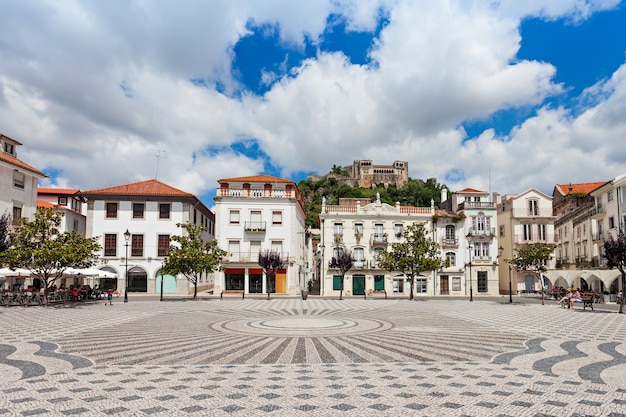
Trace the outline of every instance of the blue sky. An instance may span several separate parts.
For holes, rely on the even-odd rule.
[[[355,159],[372,159],[375,164],[387,165],[398,159],[408,161],[411,178],[437,178],[453,190],[469,187],[507,194],[536,188],[550,195],[556,183],[604,181],[626,172],[626,150],[621,150],[626,131],[626,3],[619,0],[529,0],[525,1],[451,0],[444,2],[398,0],[238,1],[228,2],[182,1],[140,2],[83,2],[63,4],[50,0],[35,2],[7,1],[0,22],[0,132],[24,143],[18,150],[20,158],[51,176],[43,185],[71,186],[86,190],[154,178],[159,154],[158,179],[199,196],[210,207],[218,178],[264,173],[300,181],[309,173],[326,173],[334,165],[349,165]]]

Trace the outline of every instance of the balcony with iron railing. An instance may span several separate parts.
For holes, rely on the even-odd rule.
[[[265,189],[229,188],[218,188],[216,191],[216,197],[234,197],[250,199],[251,198],[274,198],[285,199],[296,198],[296,194],[294,190]]]
[[[222,258],[222,263],[247,263],[258,264],[259,253],[249,252],[229,252],[226,256]],[[280,252],[281,260],[286,264],[295,260],[289,257],[289,252]]]
[[[474,237],[478,236],[491,237],[495,237],[496,235],[496,230],[493,226],[492,228],[485,228],[481,229],[479,228],[475,228],[469,229],[467,235]]]
[[[475,209],[485,210],[488,209],[492,209],[496,210],[497,206],[495,202],[472,202],[464,201],[458,205],[458,211],[464,210]]]
[[[387,233],[373,233],[371,236],[370,243],[371,245],[382,244],[386,245],[388,242],[388,237]]]
[[[266,222],[264,221],[246,221],[244,224],[244,230],[247,232],[253,232],[262,233],[266,231]]]
[[[458,247],[459,243],[457,238],[452,238],[442,237],[441,240],[441,246],[444,247]]]

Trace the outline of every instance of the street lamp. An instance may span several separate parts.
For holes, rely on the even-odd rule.
[[[512,268],[510,262],[511,261],[507,261],[508,265],[509,275],[509,303],[511,303],[513,302],[512,297],[512,281],[511,272]],[[499,253],[499,257],[502,256],[504,249],[501,245],[498,249]]]
[[[128,228],[124,234],[126,253],[125,264],[126,262],[125,269],[125,286],[124,299],[124,303],[128,303],[128,252],[129,242],[131,235]]]
[[[163,284],[164,278],[163,269],[164,265],[162,262],[162,266],[160,274],[161,279],[160,288],[160,301],[163,301]]]
[[[470,291],[470,302],[473,302],[473,298],[472,279],[472,268],[471,270],[472,264],[472,255],[471,253],[472,247],[471,243],[468,243],[469,261],[469,271]]]

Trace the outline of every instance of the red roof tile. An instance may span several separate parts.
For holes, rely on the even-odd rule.
[[[588,183],[568,184],[556,184],[562,194],[566,195],[570,193],[580,193],[587,194],[599,187],[607,183],[605,182],[592,182]]]
[[[458,191],[455,192],[457,193],[485,193],[485,191],[482,191],[471,188],[465,188],[465,189]]]
[[[263,175],[246,176],[242,177],[227,178],[219,179],[217,183],[228,182],[239,182],[250,183],[254,182],[271,183],[294,183],[292,180],[284,179],[263,174]]]
[[[46,201],[40,200],[38,200],[37,203],[37,207],[50,208],[55,208],[58,206],[54,204]]]
[[[111,187],[93,190],[83,191],[79,194],[86,196],[95,195],[135,196],[174,197],[191,197],[196,198],[192,194],[185,192],[156,180],[155,179],[134,183]]]
[[[77,189],[71,188],[64,188],[44,187],[38,187],[38,194],[43,194],[64,195],[72,195],[77,193],[81,190]]]
[[[0,151],[0,161],[4,161],[13,165],[19,168],[29,171],[37,176],[47,178],[47,175],[35,168],[25,163],[19,159],[11,155],[4,152]]]

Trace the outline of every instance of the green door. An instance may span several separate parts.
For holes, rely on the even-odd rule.
[[[353,284],[352,289],[353,295],[364,295],[365,293],[365,276],[363,275],[354,275],[353,278]]]

